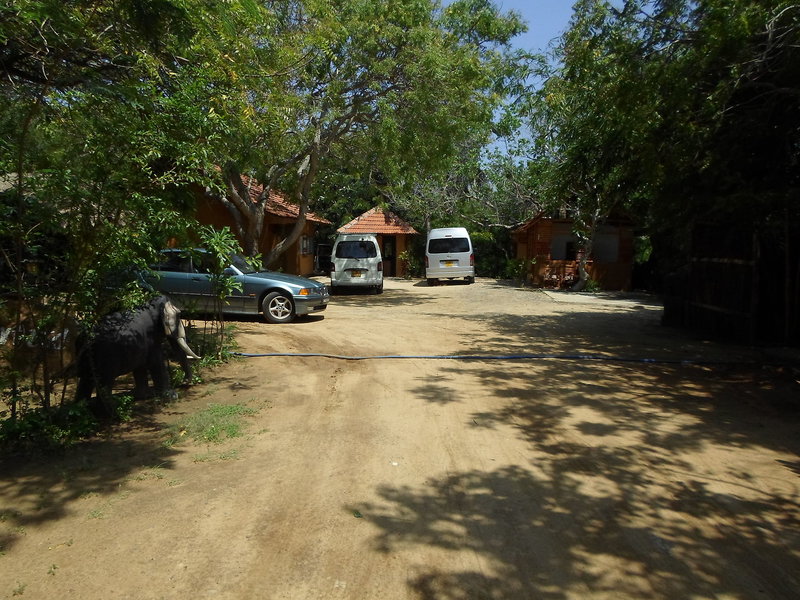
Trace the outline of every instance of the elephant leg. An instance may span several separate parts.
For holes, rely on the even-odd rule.
[[[144,366],[133,370],[134,384],[135,382],[134,393],[134,399],[138,400],[148,397],[148,370],[146,366]]]
[[[160,346],[150,356],[149,371],[153,381],[154,388],[157,394],[163,397],[168,397],[174,400],[177,396],[172,389],[166,359]]]
[[[89,374],[83,373],[78,376],[79,378],[75,398],[76,401],[87,401],[90,399],[95,386],[94,378]]]
[[[100,380],[89,379],[96,388],[96,398],[89,400],[88,404],[90,409],[98,419],[112,419],[116,416],[117,403],[113,396],[113,388],[114,378],[104,378]]]

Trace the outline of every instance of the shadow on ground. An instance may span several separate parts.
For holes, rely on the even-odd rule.
[[[521,598],[562,599],[580,597],[669,598],[730,597],[795,598],[800,587],[800,484],[797,457],[800,453],[800,384],[791,366],[763,363],[757,350],[686,338],[675,344],[681,334],[658,327],[652,316],[633,308],[601,317],[590,312],[531,318],[503,315],[464,316],[463,346],[488,353],[539,352],[620,356],[654,356],[677,364],[580,360],[444,361],[438,378],[424,377],[409,393],[429,403],[446,404],[463,401],[453,381],[477,381],[474,393],[500,399],[493,408],[466,415],[463,428],[512,431],[530,447],[531,463],[480,471],[450,472],[417,487],[378,487],[380,502],[348,505],[377,527],[373,549],[388,554],[413,544],[480,557],[485,567],[445,573],[430,565],[409,576],[408,586],[421,599]],[[488,334],[473,326],[478,319],[492,323]],[[716,364],[692,363],[706,357]]]
[[[35,456],[12,455],[0,458],[0,494],[7,508],[0,511],[0,522],[5,524],[6,535],[0,538],[0,555],[11,549],[16,541],[25,534],[26,527],[64,518],[74,509],[75,501],[93,497],[111,497],[126,482],[138,477],[144,471],[156,469],[166,472],[174,467],[174,457],[177,451],[164,445],[163,426],[155,421],[153,411],[145,406],[141,408],[130,422],[117,425],[108,430],[104,438],[99,437],[62,450],[57,454],[42,454]]]

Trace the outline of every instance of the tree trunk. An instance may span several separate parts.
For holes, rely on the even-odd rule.
[[[587,227],[583,228],[583,231],[576,231],[576,235],[579,239],[581,249],[578,255],[578,270],[579,278],[577,282],[572,286],[571,291],[578,292],[584,290],[590,277],[586,265],[593,249],[593,243],[600,217],[599,208],[593,214]]]
[[[292,198],[298,203],[298,214],[297,219],[289,235],[274,246],[263,260],[264,265],[268,266],[272,263],[297,241],[304,230],[308,210],[311,187],[318,171],[318,167],[321,150],[321,132],[318,128],[314,142],[297,170],[298,182]]]
[[[572,286],[571,291],[578,292],[584,290],[589,280],[589,275],[586,266],[587,261],[592,249],[591,239],[590,239],[583,243],[583,248],[578,255],[578,273],[579,277],[577,282]]]

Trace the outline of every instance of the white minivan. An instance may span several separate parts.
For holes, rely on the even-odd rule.
[[[432,229],[427,236],[425,264],[428,285],[435,285],[441,279],[463,278],[469,283],[474,283],[475,274],[473,249],[470,237],[466,229],[462,227]]]
[[[375,234],[341,234],[336,238],[331,255],[331,269],[330,274],[332,290],[344,287],[361,287],[371,288],[378,294],[383,293],[383,269],[382,258]]]

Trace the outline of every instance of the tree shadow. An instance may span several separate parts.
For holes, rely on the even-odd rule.
[[[559,599],[599,595],[634,598],[672,598],[745,596],[754,589],[771,598],[791,598],[794,583],[791,569],[798,561],[788,557],[773,532],[757,526],[767,519],[780,519],[787,530],[800,524],[784,511],[793,508],[792,499],[773,495],[762,502],[736,502],[715,528],[699,528],[698,521],[712,514],[716,519],[723,501],[702,482],[676,483],[662,495],[652,493],[653,483],[643,469],[631,469],[631,455],[620,449],[594,449],[591,457],[559,455],[539,468],[539,474],[522,466],[510,466],[491,471],[468,471],[439,477],[418,488],[382,486],[377,491],[381,501],[344,508],[358,511],[379,530],[372,542],[374,551],[388,554],[413,545],[480,558],[484,567],[447,573],[431,565],[421,568],[407,583],[416,596],[423,599],[520,598]],[[588,472],[591,477],[606,484],[590,488],[574,475]]]
[[[163,444],[162,434],[163,428],[154,418],[155,411],[142,407],[130,422],[116,425],[107,431],[104,438],[95,438],[54,453],[34,456],[0,456],[0,471],[4,475],[0,480],[0,520],[6,532],[0,539],[0,553],[10,550],[24,533],[26,527],[64,518],[72,514],[81,499],[95,497],[110,497],[119,492],[120,486],[145,469],[174,469],[174,460],[179,451]]]
[[[348,294],[337,294],[331,304],[340,304],[344,306],[354,306],[377,307],[386,308],[404,306],[414,306],[426,303],[436,299],[432,296],[422,294],[418,291],[410,291],[403,289],[395,289],[385,288],[382,294],[375,294],[371,293],[367,290],[358,290],[358,293]]]
[[[471,413],[464,419],[464,429],[511,430],[529,447],[529,462],[488,470],[451,471],[415,486],[377,488],[379,501],[344,507],[361,512],[378,530],[372,541],[375,552],[389,553],[414,545],[476,558],[481,565],[452,572],[426,565],[409,578],[408,585],[414,596],[425,599],[520,598],[562,599],[597,595],[636,598],[747,597],[794,598],[800,586],[800,486],[797,460],[775,458],[800,455],[800,388],[791,369],[763,362],[760,349],[717,344],[660,327],[655,312],[631,307],[601,315],[592,310],[533,317],[509,315],[464,315],[460,347],[487,354],[541,353],[566,359],[442,361],[437,378],[425,377],[408,394],[433,404],[459,403],[464,380],[476,382],[476,392],[499,399],[492,407]]]

